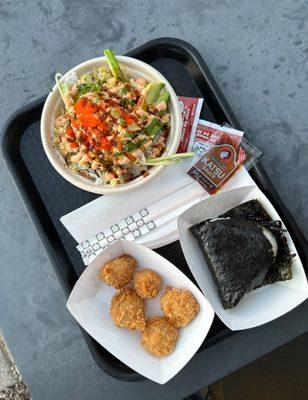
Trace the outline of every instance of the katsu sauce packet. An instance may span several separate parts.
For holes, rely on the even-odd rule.
[[[190,151],[193,145],[196,131],[203,103],[203,98],[193,98],[180,96],[178,97],[182,113],[183,124],[180,142],[177,153],[181,153],[185,152]]]
[[[200,119],[198,122],[192,148],[192,152],[194,150],[197,156],[204,154],[210,147],[218,142],[223,140],[224,135],[229,135],[237,148],[243,136],[244,132],[237,130],[226,125],[222,126],[211,122]]]
[[[227,126],[222,126],[205,121],[200,120],[198,125],[193,148],[197,155],[197,161],[186,173],[197,181],[208,193],[212,195],[218,192],[229,179],[238,171],[241,166],[245,166],[248,170],[255,164],[262,154],[256,147],[249,143],[247,139],[243,138],[243,133]]]

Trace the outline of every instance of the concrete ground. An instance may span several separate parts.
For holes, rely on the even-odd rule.
[[[308,394],[307,372],[308,360],[308,335],[304,335],[290,343],[274,351],[266,356],[234,373],[196,394],[191,396],[188,400],[296,400],[307,400]],[[0,334],[0,400],[31,400],[31,396],[11,356],[3,339]]]
[[[14,362],[2,337],[0,333],[0,400],[31,400],[31,396]]]
[[[308,400],[308,368],[308,335],[306,334],[272,352],[253,363],[239,370],[220,381],[210,386],[210,390],[213,396],[214,400]]]

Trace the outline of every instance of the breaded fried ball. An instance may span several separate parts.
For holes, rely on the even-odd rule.
[[[142,334],[141,342],[145,349],[151,354],[157,357],[161,357],[165,356],[169,354],[174,350],[178,336],[178,331],[176,327],[165,317],[161,316],[156,316],[148,319],[145,329]]]
[[[142,269],[135,274],[133,281],[133,285],[135,290],[140,297],[147,299],[151,299],[157,296],[161,286],[162,281],[160,276],[155,272],[149,269]]]
[[[165,294],[161,298],[161,308],[166,317],[177,327],[184,327],[189,323],[195,318],[199,311],[200,307],[198,303],[192,293],[188,290],[182,290],[174,288],[167,286]]]
[[[113,286],[117,289],[122,287],[128,284],[132,281],[133,277],[137,264],[136,260],[131,256],[127,254],[122,255],[106,263],[103,267],[101,271],[100,278],[108,285]]]
[[[115,325],[122,328],[126,328],[132,330],[138,330],[143,331],[146,324],[146,320],[144,310],[144,303],[142,299],[138,296],[134,289],[127,287],[129,288],[124,288],[118,289],[112,298],[111,302],[110,313],[111,316]]]

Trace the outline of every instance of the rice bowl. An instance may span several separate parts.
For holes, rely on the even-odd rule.
[[[42,143],[46,154],[49,160],[57,171],[68,181],[81,189],[98,194],[103,194],[118,193],[131,190],[143,184],[151,179],[162,170],[163,165],[154,165],[149,168],[142,167],[137,171],[136,176],[141,171],[140,176],[133,177],[125,182],[126,179],[118,180],[120,184],[112,185],[101,179],[90,179],[72,171],[65,158],[57,149],[54,144],[55,136],[54,129],[57,118],[61,115],[61,110],[63,107],[63,103],[59,89],[56,84],[47,98],[43,109],[41,121],[41,133]],[[162,82],[163,86],[170,96],[168,111],[170,115],[170,129],[165,136],[166,140],[161,151],[158,155],[168,156],[176,152],[180,139],[182,122],[180,109],[177,97],[168,81],[155,69],[141,61],[129,57],[119,56],[117,58],[129,78],[143,80],[148,83],[153,83]],[[64,75],[63,81],[72,74],[77,74],[79,77],[90,73],[94,70],[107,65],[106,57],[100,57],[85,62],[77,66]],[[147,171],[145,177],[141,174],[143,171]],[[154,119],[157,117],[152,115],[151,118]],[[149,125],[151,120],[145,123]]]

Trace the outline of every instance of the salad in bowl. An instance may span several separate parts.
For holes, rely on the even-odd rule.
[[[177,98],[171,86],[161,74],[145,63],[128,57],[116,57],[111,49],[106,49],[104,57],[83,63],[64,75],[56,74],[56,86],[46,100],[41,121],[41,132],[44,149],[49,159],[60,174],[72,183],[81,188],[96,193],[112,193],[132,189],[142,184],[158,173],[164,166],[178,162],[182,157],[191,156],[191,153],[175,154],[179,143],[181,131],[181,115]]]

